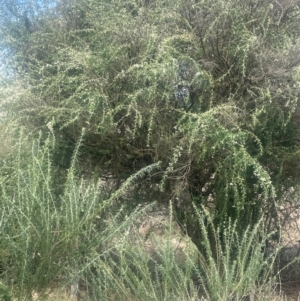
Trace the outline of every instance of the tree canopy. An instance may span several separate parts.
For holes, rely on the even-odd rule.
[[[61,171],[68,169],[72,158],[72,152],[83,129],[85,133],[79,163],[82,175],[86,177],[112,178],[120,183],[143,168],[160,161],[160,168],[141,179],[136,188],[146,193],[145,201],[153,201],[152,194],[161,204],[172,199],[178,218],[193,237],[195,207],[205,206],[214,212],[216,223],[221,224],[231,218],[239,221],[242,228],[258,220],[264,211],[269,222],[276,221],[276,207],[287,187],[297,186],[300,167],[299,147],[300,139],[300,110],[298,100],[300,89],[300,8],[297,0],[260,1],[238,0],[125,0],[62,0],[35,14],[12,14],[11,1],[2,0],[6,19],[2,19],[0,49],[5,49],[7,77],[2,76],[0,95],[2,109],[6,114],[7,124],[10,130],[24,126],[28,134],[37,135],[41,131],[50,132],[55,138],[56,155],[52,159]]]

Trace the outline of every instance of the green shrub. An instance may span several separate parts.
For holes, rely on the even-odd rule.
[[[114,177],[119,184],[140,169],[161,161],[161,170],[146,181],[142,178],[139,187],[147,191],[146,203],[157,184],[163,192],[157,199],[163,204],[172,198],[175,202],[174,210],[192,238],[199,234],[193,232],[196,221],[192,201],[199,206],[214,207],[216,226],[230,218],[238,220],[240,230],[260,220],[263,208],[269,224],[277,219],[276,203],[286,187],[297,185],[300,164],[299,155],[299,48],[299,8],[297,0],[263,1],[234,0],[148,1],[114,1],[112,5],[105,1],[61,1],[47,11],[38,9],[40,1],[30,10],[26,10],[26,3],[22,6],[4,0],[0,47],[6,50],[5,55],[9,77],[2,76],[0,92],[2,109],[11,129],[25,125],[27,133],[36,134],[41,130],[51,131],[56,139],[53,162],[65,177],[71,164],[73,150],[83,127],[86,133],[77,167],[79,172],[90,177]],[[190,197],[183,200],[182,192],[189,193]]]

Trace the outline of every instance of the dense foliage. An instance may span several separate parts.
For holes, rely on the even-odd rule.
[[[260,1],[236,0],[159,0],[104,0],[60,1],[45,8],[36,8],[37,13],[26,10],[19,13],[14,1],[2,0],[4,20],[1,24],[1,46],[7,76],[2,78],[0,91],[2,108],[6,113],[7,126],[12,131],[24,126],[26,133],[35,136],[41,131],[50,131],[55,139],[54,163],[63,177],[70,166],[73,150],[84,127],[85,134],[78,162],[82,177],[112,179],[117,185],[142,168],[160,161],[160,169],[149,175],[142,177],[136,186],[136,201],[174,201],[177,217],[195,241],[199,234],[195,228],[196,218],[193,204],[199,208],[203,205],[215,213],[215,223],[221,224],[231,218],[237,220],[241,229],[259,220],[263,210],[270,225],[276,224],[276,205],[286,188],[297,185],[300,165],[299,150],[299,104],[300,50],[299,45],[300,9],[297,0]]]

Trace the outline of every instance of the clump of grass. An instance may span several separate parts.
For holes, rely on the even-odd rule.
[[[41,139],[35,140],[32,144],[30,155],[24,158],[22,152],[24,140],[20,139],[19,154],[10,168],[13,172],[9,178],[1,178],[1,196],[0,200],[1,204],[0,261],[2,272],[1,278],[12,290],[13,295],[16,300],[31,300],[33,291],[41,298],[50,293],[49,288],[54,281],[58,282],[63,286],[71,283],[80,276],[89,265],[88,260],[93,260],[99,256],[98,251],[115,237],[115,233],[128,226],[132,221],[134,215],[126,219],[122,209],[114,207],[115,211],[111,212],[115,196],[121,193],[124,187],[109,198],[105,198],[105,195],[98,182],[92,181],[87,182],[76,175],[76,162],[83,137],[83,134],[77,144],[72,161],[65,180],[61,179],[63,189],[57,189],[55,185],[59,183],[53,167],[51,158],[54,140],[50,138],[41,143]],[[128,185],[135,180],[134,175],[124,184]],[[118,227],[111,227],[117,223]],[[14,187],[13,194],[11,187]],[[62,191],[58,195],[57,191]]]
[[[202,300],[210,301],[229,300],[246,300],[246,298],[255,298],[259,296],[260,300],[269,300],[275,283],[272,277],[272,270],[275,254],[271,254],[267,259],[264,253],[265,242],[268,237],[264,233],[261,221],[252,227],[247,228],[242,237],[237,230],[236,223],[229,223],[222,233],[223,237],[221,240],[221,231],[213,226],[213,220],[211,214],[204,210],[200,212],[195,208],[198,215],[200,229],[203,237],[204,252],[197,251],[195,256],[195,249],[182,250],[182,259],[179,263],[176,249],[172,244],[173,222],[170,216],[169,227],[163,241],[158,241],[155,249],[145,251],[145,246],[150,242],[136,238],[133,242],[131,237],[123,234],[123,238],[117,242],[111,252],[93,262],[94,273],[90,273],[91,300]],[[208,234],[207,227],[211,228],[212,235]]]
[[[92,300],[188,300],[199,300],[199,294],[197,286],[194,282],[192,277],[196,262],[192,258],[193,254],[183,251],[181,255],[183,259],[180,265],[178,261],[178,254],[176,248],[172,242],[172,237],[174,234],[172,220],[168,222],[169,227],[162,239],[154,236],[149,239],[145,240],[137,234],[134,230],[119,236],[123,238],[118,240],[110,250],[103,256],[99,256],[98,260],[93,263],[93,267],[94,273],[89,273],[90,277],[89,281],[91,289]]]
[[[33,142],[30,155],[26,157],[22,154],[22,139],[20,139],[19,154],[11,168],[13,172],[11,178],[1,178],[1,214],[0,260],[2,272],[1,277],[5,284],[1,286],[0,294],[9,301],[10,292],[15,300],[33,300],[33,291],[39,300],[49,296],[54,282],[60,287],[78,283],[79,278],[84,280],[84,300],[158,300],[204,300],[208,301],[231,300],[243,300],[256,292],[264,292],[272,286],[271,271],[274,257],[264,258],[265,241],[268,237],[264,234],[262,222],[247,228],[243,235],[239,233],[236,223],[228,223],[224,229],[215,227],[210,213],[204,209],[193,208],[197,214],[199,231],[203,245],[202,253],[194,248],[178,249],[172,241],[174,230],[172,203],[164,237],[160,238],[155,236],[140,237],[134,225],[137,219],[146,212],[147,207],[137,208],[128,214],[123,207],[117,206],[115,200],[130,189],[136,179],[152,171],[155,165],[144,168],[124,182],[120,189],[107,196],[98,182],[81,179],[76,172],[76,162],[84,134],[77,143],[71,164],[61,189],[56,189],[56,174],[51,161],[52,149],[54,141],[50,138],[41,143],[39,139]],[[13,183],[15,188],[13,194],[11,188]]]
[[[238,231],[236,222],[228,222],[225,227],[221,229],[214,225],[212,216],[206,209],[202,208],[201,213],[198,208],[194,207],[198,217],[198,223],[203,237],[203,252],[199,254],[199,259],[197,272],[197,276],[203,290],[207,299],[212,301],[223,300],[243,300],[248,296],[254,297],[255,292],[265,287],[269,287],[274,284],[273,269],[275,257],[275,252],[265,257],[265,252],[266,242],[270,236],[265,234],[262,219],[256,225],[249,225],[242,234]]]

